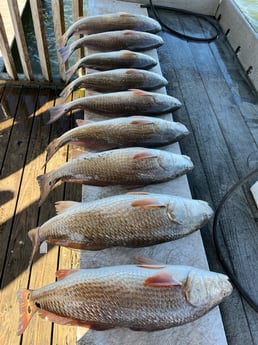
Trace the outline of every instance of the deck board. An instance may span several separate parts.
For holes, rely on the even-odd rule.
[[[175,120],[183,122],[192,132],[191,136],[183,140],[180,144],[183,153],[190,155],[196,168],[188,175],[193,197],[208,200],[215,208],[231,186],[250,171],[247,161],[250,153],[257,152],[257,103],[257,96],[243,72],[234,54],[223,35],[215,42],[208,45],[182,41],[163,32],[165,43],[159,50],[160,61],[164,76],[171,80],[167,89],[169,94],[179,97],[183,94],[185,107],[176,112],[174,116]],[[257,223],[257,210],[254,209],[248,188],[249,183],[242,191],[237,193],[232,200],[226,206],[220,218],[220,228],[223,232],[220,242],[224,252],[242,283],[257,296],[257,274],[256,270],[257,254]],[[239,345],[244,342],[250,344],[257,344],[257,315],[238,294],[236,290],[221,306],[222,316],[229,345]],[[214,270],[222,270],[215,252],[210,225],[202,230],[202,234],[210,267]],[[168,19],[174,26],[177,21],[176,15],[170,15]],[[181,19],[177,27],[184,31],[184,23]]]
[[[65,268],[78,267],[79,253],[72,250],[64,250],[60,251],[58,247],[50,248],[47,255],[36,254],[30,273],[27,269],[32,249],[30,241],[27,235],[28,230],[35,227],[55,215],[54,201],[66,199],[81,200],[81,189],[78,185],[67,189],[65,185],[57,187],[51,194],[49,198],[40,208],[38,207],[39,193],[36,177],[43,172],[42,167],[45,161],[45,151],[47,144],[51,140],[70,128],[71,124],[70,119],[66,117],[51,126],[46,125],[49,116],[46,112],[49,106],[53,105],[57,97],[57,92],[46,88],[12,87],[7,86],[2,89],[0,121],[1,149],[1,162],[2,166],[0,178],[0,193],[1,199],[0,210],[1,276],[1,297],[0,301],[1,319],[1,344],[63,344],[67,343],[71,344],[76,342],[76,329],[64,326],[60,332],[57,326],[53,326],[50,322],[42,321],[38,316],[33,318],[26,332],[21,338],[16,335],[19,316],[19,309],[16,294],[18,289],[28,287],[34,289],[45,285],[55,280],[55,271],[60,267]],[[47,169],[53,169],[66,161],[68,155],[67,147],[63,147],[47,165]],[[40,332],[35,332],[35,329],[40,329]]]

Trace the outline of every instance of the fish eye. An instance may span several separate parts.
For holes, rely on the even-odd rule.
[[[41,307],[40,303],[36,302],[35,301],[35,305],[39,308],[41,308]]]

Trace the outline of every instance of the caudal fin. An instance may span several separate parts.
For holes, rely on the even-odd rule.
[[[58,43],[59,48],[64,48],[62,47],[66,46],[66,44],[68,40],[66,32],[59,38]]]
[[[65,114],[65,109],[64,105],[58,105],[60,106],[50,107],[48,110],[50,114],[50,121],[49,119],[48,124],[50,124],[54,122],[64,114]]]
[[[66,71],[66,82],[68,82],[71,78],[75,72],[76,72],[80,65],[80,61],[79,61],[76,63],[70,68]]]
[[[66,100],[71,93],[72,93],[73,89],[73,82],[72,82],[66,86],[59,95],[59,96],[63,98],[63,100]]]
[[[59,52],[62,59],[62,63],[64,64],[68,59],[72,53],[73,51],[71,47],[71,45],[67,45],[69,46],[66,46],[62,48],[59,49]]]
[[[40,227],[32,229],[28,232],[28,237],[29,237],[32,243],[33,248],[31,256],[29,262],[28,269],[30,269],[35,254],[40,244],[40,240],[39,233]]]
[[[52,179],[52,175],[51,172],[50,172],[43,175],[38,176],[37,179],[40,189],[40,197],[39,206],[41,206],[46,199],[49,193],[52,189],[53,188],[56,181]]]
[[[20,289],[17,293],[18,297],[20,313],[20,316],[18,328],[17,335],[22,335],[27,327],[31,319],[37,310],[37,308],[31,298],[31,290],[25,289]]]
[[[61,146],[59,144],[59,138],[57,138],[53,140],[47,147],[46,152],[47,150],[46,162],[45,164],[49,163],[48,162],[52,157],[59,149]]]

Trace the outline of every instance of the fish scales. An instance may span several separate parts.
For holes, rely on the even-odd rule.
[[[41,202],[44,200],[57,181],[76,182],[91,185],[129,185],[136,186],[154,183],[164,182],[182,175],[194,167],[189,157],[182,155],[174,154],[170,152],[153,149],[137,148],[126,148],[124,149],[111,150],[98,153],[89,153],[68,162],[44,175],[38,176],[38,182],[40,186],[41,194]]]
[[[189,134],[188,130],[183,124],[172,121],[168,121],[158,118],[139,116],[133,116],[131,117],[124,117],[95,122],[85,121],[77,121],[79,126],[66,132],[58,138],[54,139],[47,147],[47,154],[46,161],[48,161],[63,145],[71,143],[75,145],[83,146],[87,149],[95,151],[105,150],[115,148],[142,146],[143,147],[155,147],[169,144],[179,140]]]
[[[138,89],[147,90],[152,90],[160,88],[167,85],[167,80],[162,76],[157,73],[152,72],[143,70],[131,69],[115,69],[115,70],[99,72],[87,74],[76,79],[66,86],[59,95],[65,99],[75,90],[79,88],[84,88],[101,92],[109,92],[122,91],[134,88]]]
[[[96,69],[97,70],[110,70],[120,68],[129,68],[148,69],[154,67],[157,63],[155,59],[148,55],[139,52],[135,52],[127,50],[119,50],[121,51],[105,52],[97,53],[89,55],[81,59],[76,63],[68,70],[66,72],[66,80],[69,81],[72,76],[76,71],[80,67]]]
[[[99,33],[107,31],[112,31],[128,29],[139,31],[144,31],[154,33],[156,33],[161,30],[160,24],[155,20],[147,16],[141,15],[136,15],[128,13],[123,12],[113,13],[101,15],[84,17],[79,19],[72,24],[65,33],[59,43],[60,46],[64,46],[72,35],[77,34],[90,34]]]
[[[148,50],[160,47],[164,43],[163,39],[159,36],[150,33],[130,30],[121,30],[117,31],[113,31],[94,34],[80,38],[69,45],[59,49],[59,52],[62,59],[62,63],[65,63],[74,51],[80,48],[86,47],[91,49],[98,50],[106,52],[121,50],[125,49],[128,50],[139,51],[139,52]]]
[[[137,89],[132,90],[113,92],[91,96],[83,97],[61,105],[49,108],[50,118],[49,123],[54,122],[64,114],[70,111],[82,109],[90,113],[111,116],[149,115],[156,115],[165,113],[176,110],[182,106],[181,102],[176,98],[165,94],[145,91]]]
[[[212,210],[205,201],[188,199],[170,195],[160,194],[146,193],[146,195],[130,193],[130,194],[114,196],[85,203],[78,203],[69,207],[70,202],[59,202],[57,207],[65,207],[68,203],[68,208],[56,216],[50,219],[46,222],[36,231],[34,229],[29,232],[29,236],[36,247],[40,241],[45,240],[53,244],[62,244],[65,246],[74,247],[91,250],[95,250],[115,246],[140,247],[178,239],[189,234],[203,226],[213,214]]]
[[[19,298],[21,306],[21,316],[19,325],[18,334],[22,334],[34,313],[38,311],[41,317],[47,318],[51,321],[65,324],[82,325],[95,329],[106,329],[116,327],[127,327],[135,330],[154,331],[184,324],[193,321],[206,313],[219,303],[232,292],[232,287],[225,275],[188,266],[156,265],[127,265],[123,266],[105,267],[95,269],[88,269],[76,271],[59,271],[57,275],[65,277],[62,280],[33,291],[27,290],[19,291]]]

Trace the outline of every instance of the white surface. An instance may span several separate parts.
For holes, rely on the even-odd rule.
[[[77,334],[80,345],[103,345],[120,344],[133,345],[156,345],[160,344],[183,345],[223,345],[227,344],[219,310],[220,309],[216,308],[203,317],[191,323],[179,327],[157,332],[137,332],[126,329],[117,329],[105,331],[89,331],[85,334],[85,329],[79,329]],[[184,264],[198,267],[208,269],[208,265],[199,231],[182,239],[175,241],[144,248],[111,248],[100,251],[81,251],[81,268],[96,267],[108,265],[115,265],[133,263],[136,256],[144,256],[164,263],[175,264]],[[88,0],[88,14],[93,15],[111,12],[124,11],[140,14],[147,14],[147,11],[136,4],[129,3],[113,0]],[[140,189],[141,190],[152,192],[174,194],[186,197],[191,197],[186,175],[172,181],[160,184],[150,185]],[[120,187],[99,187],[83,186],[83,200],[88,201],[111,195],[125,193],[127,189]],[[165,149],[176,153],[180,153],[180,149],[178,144],[174,144],[166,147]],[[154,57],[158,59],[156,49],[149,52]],[[172,120],[172,114],[168,114],[161,117]],[[152,70],[161,73],[159,65]],[[165,87],[159,92],[166,92]]]

